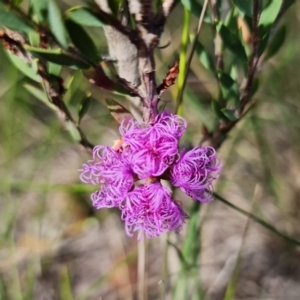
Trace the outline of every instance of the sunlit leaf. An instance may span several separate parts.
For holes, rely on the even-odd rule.
[[[48,71],[50,75],[51,74],[57,76],[60,74],[62,67],[61,65],[54,63],[49,63]]]
[[[28,33],[33,30],[33,28],[29,23],[19,16],[14,12],[9,10],[1,3],[0,4],[0,27],[6,27],[12,30]]]
[[[81,6],[77,6],[72,8],[66,12],[66,17],[70,19],[74,22],[81,25],[88,26],[98,27],[102,27],[106,24],[105,21],[100,20],[94,13],[87,8]]]
[[[75,142],[80,142],[81,138],[80,134],[77,127],[73,122],[69,121],[66,126],[68,131],[70,132],[71,136]]]
[[[68,46],[68,40],[67,35],[62,18],[61,13],[55,1],[56,0],[48,0],[48,19],[50,27],[54,35],[62,47],[66,49]]]
[[[97,49],[93,41],[90,37],[82,27],[71,20],[66,20],[66,27],[73,43],[84,56],[89,60],[95,63],[99,62],[99,57]]]
[[[40,37],[39,33],[35,31],[31,31],[28,35],[29,40],[30,44],[31,45],[35,47],[39,47],[40,45]]]
[[[46,21],[47,15],[48,5],[47,0],[31,0],[32,5],[33,9],[33,13],[35,16],[36,20],[38,23],[42,23]]]
[[[47,96],[44,91],[40,89],[35,86],[28,84],[23,84],[24,88],[32,95],[39,100],[44,103],[52,109],[56,109],[55,105],[50,102],[49,101],[47,97]]]
[[[277,17],[283,2],[282,0],[271,0],[269,4],[262,12],[260,16],[259,23],[259,25],[261,25],[264,27],[268,27],[268,26],[273,24]]]
[[[79,89],[80,85],[80,84],[84,78],[84,77],[81,71],[79,70],[78,70],[74,72],[70,78],[65,84],[66,90],[66,92],[63,97],[63,101],[66,103],[70,104],[77,103],[77,93]]]
[[[220,23],[218,23],[217,28],[218,31],[226,48],[227,48],[240,59],[243,61],[247,61],[247,56],[244,48],[238,36],[236,35],[227,28],[224,24]]]
[[[61,65],[69,66],[70,68],[81,69],[88,69],[89,65],[67,54],[62,53],[60,49],[56,50],[43,49],[26,46],[25,45],[25,49],[31,53],[34,56],[40,59],[54,63]]]
[[[40,82],[41,82],[41,78],[40,77],[37,73],[37,71],[34,67],[34,64],[28,64],[25,62],[20,58],[8,51],[6,52],[9,58],[9,59],[15,67],[19,70],[26,76],[35,81]]]

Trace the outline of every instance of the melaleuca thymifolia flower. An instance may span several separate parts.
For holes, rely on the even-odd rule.
[[[211,147],[196,147],[189,151],[184,150],[180,152],[178,148],[179,140],[186,130],[187,123],[182,117],[163,111],[156,118],[153,125],[140,121],[131,120],[123,122],[120,127],[121,137],[114,147],[100,146],[95,147],[93,153],[93,159],[82,166],[80,178],[83,182],[101,186],[99,190],[92,194],[91,198],[95,208],[99,209],[105,207],[118,207],[121,211],[122,219],[125,223],[126,232],[130,237],[134,232],[138,232],[138,238],[143,232],[150,238],[172,230],[180,230],[187,216],[180,207],[179,203],[173,200],[171,196],[171,190],[162,186],[160,182],[162,178],[169,179],[172,185],[179,188],[194,200],[205,202],[212,200],[212,183],[218,177],[221,167],[220,161],[216,156],[215,150]]]
[[[125,223],[126,233],[130,236],[132,236],[134,232],[138,231],[138,240],[143,231],[148,238],[158,236],[162,233],[177,229],[181,227],[184,220],[187,216],[180,207],[171,197],[171,189],[162,186],[160,182],[150,182],[136,187],[133,191],[128,193],[122,208],[122,219]]]
[[[171,167],[170,178],[171,184],[182,189],[186,194],[195,200],[198,200],[202,202],[207,202],[211,200],[212,186],[212,181],[218,177],[221,167],[220,162],[216,155],[214,148],[210,147],[196,147],[191,150],[182,152],[177,162]]]

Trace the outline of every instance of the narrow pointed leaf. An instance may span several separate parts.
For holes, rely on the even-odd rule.
[[[278,29],[270,44],[267,49],[266,54],[266,59],[268,59],[275,55],[279,50],[283,44],[285,40],[286,32],[286,26],[282,26],[282,27]]]
[[[54,63],[49,63],[49,67],[48,68],[49,74],[56,76],[59,76],[60,72],[61,72],[62,66],[58,64]]]
[[[87,112],[90,107],[92,102],[91,93],[87,93],[85,98],[83,99],[79,108],[78,117],[78,122],[76,123],[80,124],[81,121]]]
[[[1,3],[0,4],[0,27],[6,27],[12,30],[16,30],[16,31],[28,33],[33,30],[33,27],[26,21],[20,17],[15,13],[14,12],[9,10]]]
[[[56,109],[55,105],[54,105],[50,102],[48,100],[47,96],[44,91],[40,89],[35,86],[28,84],[24,84],[24,88],[32,95],[39,100],[44,103],[52,109]]]
[[[80,52],[89,60],[95,63],[99,62],[99,57],[97,49],[93,41],[90,37],[82,27],[71,20],[66,20],[66,27],[73,43]]]
[[[66,17],[76,23],[85,26],[102,27],[106,25],[105,21],[100,20],[98,16],[95,15],[92,11],[87,8],[80,6],[76,6],[66,12]]]
[[[222,112],[225,116],[225,117],[231,121],[237,121],[238,119],[233,113],[232,111],[226,108],[225,108],[221,110]]]
[[[22,4],[23,0],[12,0],[13,5],[18,6]]]
[[[125,120],[128,121],[133,118],[132,114],[124,107],[120,104],[112,99],[108,98],[106,98],[105,101],[106,101],[106,105],[109,110],[111,114],[118,123],[120,123]]]
[[[220,35],[225,46],[227,48],[235,55],[241,60],[245,62],[247,61],[247,56],[244,48],[240,40],[237,35],[236,35],[227,28],[224,24],[220,23],[217,25],[217,29],[220,34]]]
[[[224,72],[220,70],[218,70],[217,73],[219,80],[223,88],[226,88],[224,89],[228,90],[233,86],[234,82],[234,80],[229,76],[231,75],[229,75]]]
[[[222,106],[220,104],[217,100],[213,99],[212,102],[212,109],[215,115],[219,118],[224,118],[224,116],[221,110],[222,110]]]
[[[182,5],[186,8],[192,13],[198,17],[200,16],[202,9],[202,5],[197,2],[198,1],[192,0],[181,0]]]
[[[6,52],[9,59],[16,68],[21,71],[24,75],[37,82],[41,82],[41,78],[40,77],[37,73],[37,71],[38,70],[34,69],[34,64],[28,64],[25,62],[20,58],[16,56],[9,51]]]
[[[197,41],[195,51],[197,55],[199,60],[205,68],[209,70],[214,73],[215,72],[214,67],[213,61],[209,54],[203,46],[200,41]],[[191,37],[191,41],[193,42],[194,37]]]
[[[66,49],[68,46],[68,39],[67,35],[62,18],[61,13],[55,1],[56,0],[48,0],[48,19],[51,30],[54,35],[62,47]]]
[[[281,0],[271,0],[270,4],[263,10],[260,16],[259,23],[259,25],[261,25],[264,27],[268,27],[268,26],[273,24],[277,17],[279,13],[283,1]]]
[[[81,136],[77,127],[73,122],[69,121],[66,125],[67,130],[69,131],[71,136],[74,141],[78,143],[79,141],[80,143],[81,137]]]
[[[112,0],[108,1],[108,3],[113,15],[117,18],[118,18],[120,11],[121,6],[123,2],[123,0]]]
[[[46,21],[47,16],[48,6],[47,0],[31,0],[33,10],[34,18],[38,23],[42,23]]]
[[[78,69],[88,69],[89,65],[67,54],[62,53],[60,49],[58,50],[53,50],[36,48],[28,46],[25,46],[25,49],[31,53],[34,56],[45,61],[55,63],[55,64],[67,66],[71,68]]]
[[[243,13],[246,15],[251,17],[252,15],[252,4],[253,0],[232,0],[232,1],[237,8]]]

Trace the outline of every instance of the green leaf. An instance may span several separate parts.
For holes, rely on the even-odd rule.
[[[9,10],[1,3],[0,4],[0,27],[6,27],[12,30],[16,30],[16,31],[28,33],[33,30],[33,27],[26,21],[20,17],[14,12]]]
[[[84,79],[84,77],[81,71],[79,70],[78,70],[74,72],[71,77],[66,84],[66,92],[63,97],[63,101],[68,104],[70,103],[71,104],[75,103],[77,106],[77,96],[80,85],[80,84]]]
[[[223,120],[224,116],[221,110],[222,110],[222,106],[220,104],[217,100],[213,99],[212,102],[212,109],[214,113],[218,118],[222,118]]]
[[[252,84],[251,92],[251,96],[252,96],[256,93],[259,88],[259,82],[260,84],[259,79],[258,77],[255,77]]]
[[[198,1],[192,0],[181,0],[182,5],[186,8],[192,13],[198,17],[200,16],[202,9],[202,5],[197,2]]]
[[[276,54],[279,50],[283,44],[285,40],[286,34],[286,26],[283,25],[283,26],[278,29],[269,46],[267,49],[266,57],[265,58],[266,60],[270,58]]]
[[[81,141],[81,137],[77,127],[73,122],[69,121],[66,126],[67,130],[69,131],[71,136],[75,143],[76,141],[77,143]]]
[[[107,108],[108,108],[111,114],[118,123],[122,123],[124,120],[128,121],[134,118],[130,112],[124,107],[120,104],[112,99],[108,98],[105,99],[105,100]]]
[[[50,102],[49,101],[47,96],[44,91],[40,89],[35,86],[28,84],[23,84],[24,88],[32,95],[39,100],[44,103],[52,109],[56,109],[55,105]]]
[[[227,29],[236,34],[237,34],[238,30],[238,23],[237,18],[238,14],[237,14],[235,9],[233,7],[228,13],[225,19],[224,23],[227,28]]]
[[[90,107],[92,102],[91,93],[87,93],[85,97],[82,101],[79,108],[78,116],[78,120],[77,124],[80,124],[81,121],[87,112]]]
[[[45,61],[67,66],[71,68],[78,69],[88,69],[89,65],[69,55],[65,54],[62,53],[60,49],[56,50],[43,49],[27,46],[25,46],[25,49],[31,53],[34,56]]]
[[[237,8],[243,13],[246,15],[251,17],[252,15],[252,4],[253,0],[232,0],[232,1]]]
[[[221,111],[224,115],[225,117],[231,121],[237,121],[238,119],[233,113],[232,111],[226,108],[222,108],[224,109],[221,109]]]
[[[232,32],[223,24],[222,23],[218,23],[217,28],[218,31],[226,48],[227,48],[235,55],[241,60],[245,62],[247,61],[247,56],[244,48],[239,38]]]
[[[60,72],[61,72],[62,66],[58,64],[54,63],[49,63],[48,70],[49,74],[56,76],[59,76]]]
[[[258,50],[258,55],[260,56],[264,51],[265,50],[268,43],[269,38],[270,34],[270,32],[269,32],[263,36],[260,40]]]
[[[29,40],[30,44],[31,45],[35,47],[39,47],[40,43],[40,37],[39,33],[35,31],[31,31],[28,35]]]
[[[111,0],[109,1],[108,2],[108,3],[113,15],[117,18],[118,18],[121,6],[123,2],[123,0]]]
[[[99,62],[99,57],[97,49],[93,41],[83,28],[79,25],[75,23],[71,20],[66,20],[66,27],[73,43],[80,52],[89,60],[95,63]]]
[[[32,85],[27,84],[23,84],[24,88],[33,96],[37,99],[44,103],[47,107],[54,111],[57,111],[57,107],[52,103],[49,100],[45,92],[45,91],[42,90]]]
[[[262,25],[263,27],[267,27],[273,24],[277,17],[283,2],[282,0],[271,0],[269,4],[262,12],[260,16],[259,23],[259,25]]]
[[[88,26],[98,27],[102,27],[107,24],[106,23],[98,18],[94,13],[87,8],[81,6],[77,6],[72,8],[66,12],[66,17],[76,23],[81,25]]]
[[[35,63],[31,64],[28,64],[25,62],[20,58],[13,54],[9,51],[6,51],[7,55],[9,59],[16,68],[21,71],[24,75],[37,82],[41,82],[41,78],[37,73],[37,69],[34,68]]]
[[[55,1],[56,0],[48,0],[48,19],[51,30],[54,35],[59,43],[64,49],[68,48],[68,40],[67,35],[62,18],[61,13]]]
[[[47,0],[31,0],[32,5],[33,9],[34,18],[38,23],[42,23],[46,21],[47,16],[48,6]]]
[[[234,81],[230,75],[220,70],[217,70],[217,76],[218,76],[221,87],[222,95],[224,100],[229,101],[230,99],[234,99],[236,104],[238,102],[239,96],[238,86],[236,82],[237,81]]]
[[[234,83],[234,80],[227,74],[221,70],[217,70],[217,74],[220,82],[223,88],[227,90],[230,90]]]
[[[214,73],[215,72],[214,67],[213,61],[212,59],[206,50],[203,46],[200,41],[197,41],[195,51],[197,55],[199,60],[205,68],[209,70]],[[191,41],[193,42],[194,38],[195,37],[191,37]]]
[[[22,4],[23,0],[12,0],[13,5],[18,6]]]

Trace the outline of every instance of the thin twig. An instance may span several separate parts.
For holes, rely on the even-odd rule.
[[[249,61],[249,69],[247,78],[240,101],[239,114],[240,115],[242,114],[245,107],[250,100],[251,98],[252,87],[255,74],[256,74],[256,69],[259,59],[258,49],[259,47],[259,34],[258,30],[259,14],[259,0],[254,0],[253,3],[253,14],[252,25],[253,29],[252,40],[252,54]]]
[[[222,120],[220,120],[218,125],[214,132],[205,138],[211,146],[215,147],[216,149],[219,148],[225,139],[228,133],[236,124],[243,117],[243,113],[246,106],[252,98],[252,88],[255,75],[257,71],[257,67],[259,59],[258,46],[259,48],[259,34],[258,30],[259,14],[259,0],[253,0],[253,23],[252,48],[252,52],[251,56],[249,60],[249,69],[247,77],[243,86],[244,86],[240,97],[240,104],[235,115],[239,115],[239,120],[235,121],[229,121],[225,122]]]
[[[146,300],[146,251],[145,238],[144,234],[141,234],[141,238],[138,242],[138,275],[137,273],[138,279],[138,299],[141,300]]]
[[[220,17],[219,11],[218,8],[218,4],[216,0],[211,0],[212,13],[214,26],[215,34],[215,54],[214,52],[215,58],[215,63],[216,69],[223,69],[223,64],[222,45],[222,41],[221,37],[216,28],[217,22],[219,21]]]
[[[38,66],[38,73],[42,79],[43,85],[47,94],[49,100],[56,108],[59,116],[63,120],[67,128],[70,122],[74,128],[79,136],[78,143],[84,147],[89,153],[92,153],[94,146],[87,139],[85,135],[75,121],[72,116],[67,107],[63,101],[61,93],[54,88],[50,81],[45,64],[39,61]]]
[[[205,0],[199,19],[197,28],[194,40],[192,46],[187,63],[187,70],[184,76],[184,81],[182,87],[179,92],[179,94],[177,100],[176,107],[175,111],[177,112],[182,102],[182,100],[183,94],[187,79],[188,73],[195,50],[203,22],[204,18],[208,3],[208,0]]]

